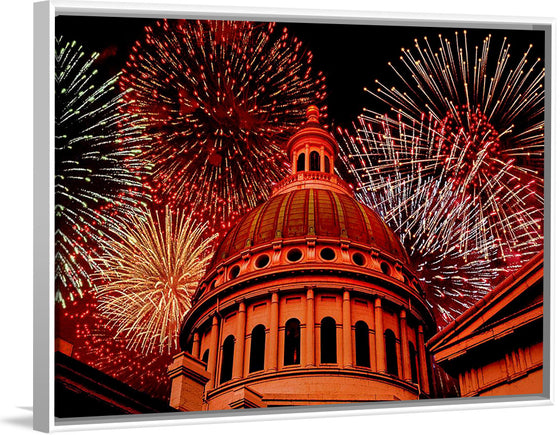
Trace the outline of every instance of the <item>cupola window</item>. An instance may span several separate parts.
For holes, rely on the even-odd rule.
[[[305,155],[304,153],[300,153],[297,160],[297,169],[296,167],[297,172],[304,171],[305,171]]]
[[[310,171],[320,171],[320,156],[318,152],[313,150],[310,154]]]
[[[330,161],[328,156],[324,156],[324,169],[326,173],[330,173]]]

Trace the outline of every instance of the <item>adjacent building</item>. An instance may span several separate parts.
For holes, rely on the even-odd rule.
[[[541,252],[529,261],[518,271],[500,283],[497,287],[432,338],[428,344],[436,362],[449,374],[458,379],[461,397],[484,396],[498,396],[522,394],[543,394],[543,253]]]

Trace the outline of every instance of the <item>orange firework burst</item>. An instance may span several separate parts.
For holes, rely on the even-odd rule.
[[[202,238],[207,225],[195,222],[191,215],[173,215],[167,207],[162,219],[157,213],[146,212],[125,216],[116,229],[116,235],[103,241],[104,254],[99,261],[101,270],[98,288],[98,310],[107,320],[107,326],[116,331],[116,338],[123,338],[128,342],[127,348],[151,354],[155,349],[161,354],[174,352],[178,347],[177,342],[181,319],[190,307],[191,297],[211,257],[210,247],[214,237]]]

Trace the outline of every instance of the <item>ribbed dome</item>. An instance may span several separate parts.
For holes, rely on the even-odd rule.
[[[408,257],[398,239],[374,211],[361,204],[348,194],[326,189],[308,188],[285,192],[273,196],[266,202],[245,215],[241,220],[226,236],[218,248],[213,264],[215,264],[240,252],[247,248],[269,243],[276,239],[289,239],[311,237],[339,238],[350,242],[359,243],[389,254],[405,264],[409,263]]]

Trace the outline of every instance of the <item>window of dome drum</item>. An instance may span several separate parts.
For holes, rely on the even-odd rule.
[[[287,321],[285,325],[284,350],[284,366],[292,365],[296,365],[300,363],[300,320],[293,318]]]
[[[412,342],[409,342],[409,350],[411,369],[412,382],[414,383],[418,383],[417,361],[417,355],[416,351]]]
[[[240,272],[240,268],[239,265],[235,265],[230,271],[230,275],[229,273],[230,279],[234,279],[238,276]]]
[[[209,349],[206,349],[201,359],[206,365],[208,364],[209,354]]]
[[[265,325],[260,324],[253,328],[251,335],[250,359],[249,370],[250,373],[262,370],[264,370],[265,346]]]
[[[363,321],[358,321],[355,325],[355,340],[356,362],[356,366],[365,367],[370,367],[370,358],[369,335],[369,328],[367,324]]]
[[[255,265],[258,268],[262,268],[268,265],[270,260],[269,256],[265,254],[263,254],[257,258]]]
[[[386,361],[387,373],[398,377],[398,367],[396,347],[396,337],[393,331],[388,328],[385,332],[385,345]]]
[[[336,324],[335,320],[331,317],[326,317],[321,320],[321,324],[320,335],[321,341],[320,345],[321,349],[321,363],[337,363],[336,340]]]
[[[296,248],[293,248],[295,249],[291,249],[287,254],[287,257],[288,261],[293,262],[299,261],[302,258],[303,254],[301,250]]]
[[[233,364],[235,341],[234,335],[229,335],[224,341],[222,351],[222,363],[221,368],[220,383],[226,382],[232,379]]]
[[[330,172],[330,161],[328,157],[329,156],[324,156],[324,164],[325,172],[328,173]]]
[[[330,248],[324,248],[320,251],[320,255],[323,260],[330,261],[334,260],[336,256],[334,250]]]
[[[366,261],[364,256],[360,253],[357,252],[352,255],[352,259],[355,264],[359,266],[364,266]]]

